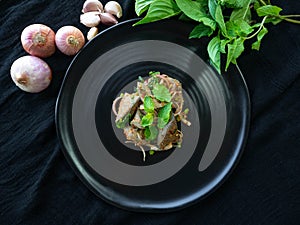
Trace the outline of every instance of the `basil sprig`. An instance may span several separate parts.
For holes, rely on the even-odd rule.
[[[193,38],[210,37],[207,49],[210,61],[220,74],[223,70],[223,65],[221,69],[221,55],[225,54],[226,62],[224,66],[226,72],[230,64],[237,64],[237,60],[245,49],[244,45],[245,41],[255,38],[256,39],[252,44],[252,49],[259,50],[263,37],[269,32],[264,24],[271,23],[275,25],[284,20],[293,23],[300,24],[300,21],[295,19],[300,17],[300,15],[281,15],[282,8],[271,4],[270,0],[135,0],[135,11],[138,16],[146,13],[143,18],[134,25],[148,23],[176,16],[180,19],[187,21],[188,20],[196,21],[198,23],[191,32],[189,38]],[[262,19],[257,22],[252,18],[256,15]]]

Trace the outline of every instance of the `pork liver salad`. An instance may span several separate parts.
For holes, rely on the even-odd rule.
[[[127,140],[126,143],[131,143],[139,147],[143,153],[143,159],[145,160],[145,147],[150,148],[150,154],[152,154],[156,151],[161,151],[168,150],[174,147],[180,147],[183,139],[183,134],[179,129],[178,124],[181,122],[188,126],[192,125],[187,119],[188,109],[183,110],[184,101],[182,93],[182,84],[177,80],[159,72],[149,72],[149,76],[146,80],[139,76],[137,84],[135,93],[123,93],[113,101],[112,109],[116,117],[115,121],[116,127],[122,129]]]

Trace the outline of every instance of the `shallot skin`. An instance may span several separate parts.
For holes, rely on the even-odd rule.
[[[11,77],[14,82],[21,90],[32,93],[37,93],[42,91],[48,87],[51,82],[52,78],[52,72],[50,68],[47,63],[38,57],[32,56],[27,55],[19,58],[13,62],[10,71]]]
[[[49,27],[43,24],[33,24],[28,26],[22,31],[21,36],[21,42],[23,47],[25,51],[31,55],[39,57],[44,58],[48,57],[54,54],[56,48],[55,47],[55,34],[53,30]]]
[[[85,38],[82,32],[77,28],[73,26],[63,26],[56,32],[55,41],[57,48],[63,53],[70,56],[78,53],[80,49],[84,46],[85,42]]]

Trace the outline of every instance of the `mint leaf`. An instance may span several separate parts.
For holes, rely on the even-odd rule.
[[[207,49],[209,56],[211,64],[215,67],[218,72],[221,73],[220,66],[220,38],[221,37],[217,36],[213,38],[212,38],[209,43],[207,47]]]
[[[252,44],[252,49],[257,50],[257,52],[260,48],[260,46],[262,39],[268,32],[267,28],[263,27],[259,33],[258,33],[257,37],[257,41]]]
[[[233,43],[227,45],[228,47],[227,59],[226,64],[225,70],[226,72],[228,68],[230,64],[231,63],[236,64],[236,60],[241,54],[244,50],[244,39],[240,38],[236,38],[238,39],[234,39]]]
[[[158,112],[158,125],[157,123],[158,128],[162,128],[161,129],[165,127],[165,125],[169,122],[171,109],[172,109],[172,104],[170,101],[169,103],[162,107]]]
[[[173,0],[153,0],[153,2],[151,3],[149,8],[145,17],[133,25],[143,24],[152,22],[164,19],[169,18],[173,16],[178,15],[181,11]]]
[[[147,126],[144,131],[145,138],[150,141],[156,139],[156,138],[158,134],[158,130],[155,126],[151,125],[152,126]]]
[[[150,96],[145,96],[144,101],[144,110],[148,113],[153,113],[155,108],[155,106],[153,100]]]
[[[146,115],[142,117],[141,124],[144,128],[145,127],[149,126],[153,123],[154,117],[152,113],[147,113]]]
[[[149,9],[150,4],[154,1],[152,0],[136,0],[135,3],[135,11],[137,15],[138,16],[139,16],[144,12]]]
[[[191,32],[189,36],[189,38],[200,38],[206,36],[208,36],[209,37],[213,32],[212,28],[207,26],[203,24],[198,24],[200,25],[195,26],[193,30]]]
[[[216,26],[216,23],[210,16],[206,11],[207,7],[207,1],[205,0],[200,1],[182,0],[175,0],[177,4],[177,5],[184,14],[190,18],[198,22],[201,22],[207,26],[211,27],[211,29],[215,30]]]
[[[172,97],[169,91],[164,85],[160,84],[155,84],[153,88],[152,92],[155,98],[161,101],[168,102],[170,102]]]
[[[236,19],[238,20],[228,21],[226,23],[226,27],[228,36],[231,37],[236,37],[238,36],[245,37],[249,34],[253,32],[253,28],[245,21],[242,19]]]
[[[188,114],[189,110],[189,108],[187,108],[184,110],[184,114]]]
[[[160,72],[158,71],[150,71],[149,73],[149,77],[150,76],[160,75]]]
[[[277,6],[271,5],[264,5],[266,6],[262,6],[258,8],[257,7],[256,13],[257,11],[258,16],[279,16],[279,14],[282,10],[283,9]]]
[[[154,155],[155,153],[155,151],[153,150],[149,150],[149,155]]]
[[[129,121],[131,117],[131,114],[130,113],[128,114],[122,119],[122,118],[115,122],[117,127],[118,128],[122,129],[129,124]]]
[[[140,76],[138,76],[138,80],[141,82],[144,82],[144,79]]]

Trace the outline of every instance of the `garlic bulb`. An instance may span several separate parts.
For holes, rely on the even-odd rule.
[[[104,8],[104,11],[111,14],[117,16],[115,17],[120,18],[122,15],[122,10],[121,6],[118,2],[114,1],[110,1],[108,2],[107,2]]]

